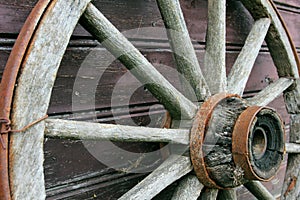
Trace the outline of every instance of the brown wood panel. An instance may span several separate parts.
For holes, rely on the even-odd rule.
[[[124,1],[120,0],[112,2],[110,1],[99,0],[94,2],[95,4],[103,13],[119,30],[123,31],[133,29],[139,29],[145,27],[163,27],[163,23],[155,1],[156,0],[144,1],[136,1],[132,0]],[[21,1],[17,3],[14,1],[0,2],[0,16],[6,16],[2,18],[0,25],[0,35],[14,34],[15,35],[19,32],[29,13],[36,1],[32,0],[33,1]],[[253,22],[251,18],[246,12],[241,12],[242,6],[240,2],[236,1],[228,1],[227,6],[227,43],[243,43],[250,29]],[[182,9],[186,18],[186,22],[192,39],[202,42],[205,42],[207,14],[207,1],[190,1],[182,1]],[[296,16],[300,13],[300,8],[295,8],[289,10],[287,6],[280,4],[281,12],[288,25],[292,35],[296,35],[299,31],[299,26],[295,26],[295,23],[299,25],[299,17]],[[78,26],[73,35],[82,36],[90,36],[81,26]],[[298,41],[298,38],[293,38],[297,41]]]
[[[130,97],[130,104],[142,104],[154,102],[156,101],[149,92],[142,87],[138,88],[139,84],[134,77],[130,76],[125,67],[117,61],[112,62],[112,64],[106,66],[107,60],[103,59],[104,50],[97,51],[98,56],[89,59],[87,56],[91,49],[84,50],[68,49],[65,56],[58,74],[56,82],[53,91],[49,113],[70,112],[72,108],[72,95],[81,100],[81,110],[88,109],[89,105],[94,105],[98,108],[106,108],[111,107],[111,98],[119,98],[118,105],[123,106],[128,104],[128,94]],[[262,89],[270,83],[277,79],[277,74],[269,54],[267,53],[261,53],[257,60],[246,89],[247,92],[255,92]],[[167,51],[162,51],[158,52],[150,50],[144,50],[143,52],[149,60],[155,66],[160,70],[162,74],[180,90],[181,90],[180,84],[177,73],[174,67],[171,53]],[[232,51],[227,54],[227,59],[228,73],[236,58],[239,52]],[[198,51],[199,60],[203,67],[203,61],[204,51]],[[80,68],[85,70],[83,74],[76,74]],[[89,60],[90,66],[85,67],[85,59]],[[97,88],[94,80],[98,78],[100,79]],[[75,80],[79,83],[80,87],[76,88]],[[118,82],[125,77],[127,82]],[[93,85],[97,89],[93,92]],[[95,102],[93,101],[93,95],[95,95]],[[105,71],[100,78],[100,73]],[[113,92],[118,95],[112,96]],[[96,64],[96,68],[91,63]]]
[[[299,8],[300,6],[300,2],[297,0],[274,0],[274,2],[278,5],[282,5],[288,7],[292,7]]]
[[[291,12],[286,10],[280,10],[280,12],[288,28],[288,30],[296,47],[300,48],[300,37],[299,33],[300,25],[300,7],[298,13]]]

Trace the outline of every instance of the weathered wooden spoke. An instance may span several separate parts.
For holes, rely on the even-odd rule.
[[[189,158],[183,156],[171,155],[166,161],[142,181],[129,191],[118,200],[137,199],[135,200],[144,199],[151,199],[155,196],[161,191],[172,183],[188,173],[192,170],[192,166]]]
[[[197,177],[193,175],[189,175],[187,176],[181,180],[174,193],[172,197],[172,200],[197,200],[200,195],[203,185],[202,185]]]
[[[224,200],[222,199],[231,200],[236,200],[237,198],[236,190],[234,189],[229,189],[225,190],[219,190],[219,192],[217,198],[219,200]]]
[[[251,105],[266,106],[281,94],[292,85],[294,81],[292,79],[284,78],[280,78],[280,79],[275,82],[276,83],[272,83],[267,87],[265,88],[260,92],[252,98],[248,99],[248,103]]]
[[[103,45],[116,57],[135,75],[137,79],[141,81],[158,100],[163,104],[173,117],[177,118],[181,116],[184,118],[193,118],[197,108],[194,104],[185,97],[168,82],[153,66],[120,32],[114,27],[96,7],[91,4],[89,4],[81,19],[83,26]]]
[[[245,187],[258,199],[271,200],[275,200],[275,197],[263,186],[261,182],[255,181],[251,181],[249,182],[244,184]]]
[[[199,200],[215,200],[217,197],[219,191],[218,189],[214,189],[204,188],[201,193],[200,198],[199,196]]]
[[[292,143],[287,143],[285,144],[286,152],[289,153],[298,153],[296,154],[300,153],[300,144]]]
[[[242,95],[249,77],[262,44],[264,40],[270,25],[271,21],[269,18],[262,18],[255,22],[252,29],[249,34],[248,38],[246,39],[245,44],[236,61],[232,68],[230,73],[228,77],[228,92],[235,94]]]
[[[199,101],[206,99],[206,97],[210,95],[208,88],[202,74],[198,60],[192,43],[187,29],[182,11],[180,5],[179,0],[157,0],[158,5],[163,18],[170,42],[178,71],[183,74],[185,79],[187,80],[194,90],[195,95]]]
[[[145,142],[168,142],[172,143],[188,145],[189,143],[189,130],[179,129],[168,129],[152,128],[133,126],[129,126],[108,124],[104,124],[85,122],[55,119],[47,119],[46,122],[45,135],[48,137],[57,138],[89,140],[101,140],[124,141],[129,141],[136,142],[134,141]]]
[[[206,49],[204,61],[205,69],[205,77],[210,90],[213,95],[220,92],[226,91],[226,74],[225,57],[226,49],[225,45],[226,41],[226,0],[208,0],[208,23],[206,39]]]
[[[47,4],[40,12],[34,28],[26,46],[26,55],[21,56],[19,66],[22,70],[12,72],[4,80],[12,80],[12,89],[9,97],[1,95],[13,108],[5,108],[12,114],[8,117],[12,123],[12,127],[7,119],[1,119],[1,129],[6,128],[1,135],[4,144],[9,144],[9,156],[6,150],[1,153],[1,165],[3,159],[9,160],[8,173],[2,176],[10,186],[11,199],[45,199],[45,192],[43,170],[43,143],[44,135],[54,138],[66,138],[70,139],[157,142],[165,142],[177,144],[175,148],[189,145],[190,149],[185,154],[190,153],[190,157],[172,154],[159,167],[125,194],[119,199],[151,199],[175,181],[180,180],[171,199],[236,199],[235,188],[243,184],[257,199],[274,199],[270,192],[257,180],[268,181],[275,175],[280,166],[285,150],[289,155],[285,181],[282,192],[283,199],[295,199],[299,197],[300,151],[299,137],[300,121],[300,84],[297,63],[290,39],[286,33],[271,0],[240,0],[256,21],[227,79],[225,61],[225,40],[226,0],[208,0],[208,20],[206,53],[204,60],[206,70],[204,79],[184,21],[179,1],[157,0],[165,25],[169,30],[169,37],[179,71],[182,72],[196,93],[198,100],[204,101],[198,111],[196,105],[171,85],[135,47],[87,0],[44,0]],[[46,114],[56,74],[72,33],[81,16],[81,24],[91,33],[141,81],[172,115],[174,124],[179,119],[186,119],[191,126],[184,129],[165,129],[69,121],[57,119],[48,119],[32,126],[21,133],[9,129],[21,129]],[[248,101],[241,98],[252,68],[264,40],[265,38],[280,78]],[[291,117],[291,127],[289,144],[284,142],[284,125],[277,112],[265,106],[282,93],[284,94],[287,109]],[[18,48],[14,48],[13,55],[21,55]],[[7,185],[0,188],[0,196]],[[265,160],[272,161],[265,165]],[[233,94],[221,93],[226,91]],[[217,94],[207,99],[212,94]]]

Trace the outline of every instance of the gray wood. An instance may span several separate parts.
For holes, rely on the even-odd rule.
[[[282,23],[272,5],[269,0],[255,0],[257,1],[249,0],[240,0],[249,11],[256,20],[265,17],[271,18],[272,22],[265,40],[266,41],[276,68],[280,77],[293,77],[298,78],[299,76],[296,62],[292,47]]]
[[[226,90],[226,68],[225,64],[226,42],[226,0],[208,0],[208,23],[206,37],[206,49],[204,61],[205,71],[205,77],[210,90],[212,94],[215,94]]]
[[[286,173],[283,186],[282,188],[282,192],[281,199],[290,200],[299,199],[300,195],[300,183],[299,179],[300,175],[300,154],[289,153],[288,158],[288,162],[286,170]],[[290,143],[299,143],[300,136],[299,132],[300,128],[300,114],[294,115],[295,114],[291,115],[290,130]],[[291,150],[290,148],[289,150],[289,145],[287,145],[287,151]],[[297,150],[299,146],[297,144]],[[293,151],[295,150],[294,148]]]
[[[120,32],[114,27],[96,7],[91,4],[89,4],[81,19],[81,24],[104,46],[127,67],[136,78],[147,87],[152,94],[164,105],[174,118],[180,118],[181,115],[184,118],[193,118],[197,108],[192,102],[185,97],[168,82],[153,66]]]
[[[300,196],[300,154],[289,153],[288,157],[288,161],[282,191],[281,199],[285,199],[290,200],[298,199]],[[300,112],[300,83],[299,79],[296,79],[295,84],[293,90],[285,92],[284,96],[285,98],[286,106],[287,110],[290,115],[290,125],[289,142],[298,144],[300,141]],[[291,150],[287,144],[287,150]]]
[[[41,23],[36,31],[26,58],[23,63],[22,72],[18,80],[18,84],[15,92],[13,104],[12,119],[13,129],[19,129],[40,118],[46,114],[56,73],[70,37],[80,16],[84,10],[89,0],[59,0],[52,1],[50,6],[44,15]],[[9,165],[12,195],[13,199],[31,200],[40,199],[45,199],[45,194],[43,168],[44,154],[43,149],[44,129],[45,123],[41,122],[21,133],[15,133],[10,135],[10,148]]]
[[[237,198],[237,196],[236,189],[227,189],[225,190],[219,190],[219,191],[218,195],[217,200],[236,200]]]
[[[219,190],[217,189],[204,188],[201,193],[200,198],[199,196],[199,200],[215,200],[217,197]]]
[[[300,80],[298,79],[297,78],[294,82],[295,84],[293,90],[287,91],[284,94],[284,95],[286,106],[288,113],[293,114],[300,114]],[[297,135],[299,134],[294,134],[296,135],[292,135],[292,137],[299,137],[298,139],[300,139],[300,136]],[[297,140],[296,138],[294,139]]]
[[[244,184],[244,185],[257,199],[262,200],[275,200],[276,198],[263,186],[261,182],[257,181],[251,181],[249,182]]]
[[[204,186],[200,183],[199,179],[194,175],[188,175],[181,180],[174,193],[172,197],[172,200],[197,200],[200,195],[201,191]]]
[[[204,145],[202,149],[205,156],[205,163],[208,170],[210,178],[214,180],[218,185],[224,188],[228,188],[237,187],[242,184],[246,181],[244,177],[240,166],[236,166],[233,160],[232,155],[232,135],[235,123],[238,117],[247,107],[246,102],[236,97],[232,97],[220,102],[212,114],[209,124],[210,126],[207,128],[205,136]]]
[[[240,53],[233,66],[228,77],[228,92],[235,94],[242,95],[245,88],[256,59],[262,44],[265,38],[271,22],[270,18],[263,18],[256,21],[251,30]]]
[[[121,200],[134,199],[138,200],[142,199],[144,200],[151,199],[155,196],[161,191],[172,183],[180,178],[185,175],[193,169],[190,160],[190,158],[182,156],[175,155],[171,155],[166,161],[142,181],[129,191],[120,198],[118,199]]]
[[[167,29],[169,40],[173,53],[178,71],[182,74],[194,90],[195,93],[198,101],[206,99],[210,94],[208,87],[203,77],[197,57],[192,43],[188,32],[182,11],[180,5],[179,0],[157,0],[158,5],[164,21],[165,26]]]
[[[300,153],[300,144],[292,143],[286,143],[285,145],[286,153]]]
[[[54,119],[47,119],[46,121],[45,136],[53,138],[75,139],[90,140],[105,140],[120,141],[161,142],[166,142],[189,145],[189,130],[179,129],[168,129],[152,128],[136,126],[115,125],[111,124],[103,124],[88,122],[83,122],[66,120]]]
[[[265,88],[257,94],[252,98],[248,99],[248,103],[251,105],[266,106],[271,102],[274,100],[287,89],[292,85],[294,81],[291,79],[285,78],[281,78],[275,82],[270,84],[269,86]]]

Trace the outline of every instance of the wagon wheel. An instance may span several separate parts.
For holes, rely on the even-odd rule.
[[[230,199],[236,199],[235,187],[243,185],[255,196],[260,199],[274,199],[259,181],[268,181],[275,175],[285,152],[290,153],[282,195],[282,199],[295,199],[300,189],[298,180],[299,168],[299,120],[299,109],[298,60],[291,41],[275,8],[271,1],[265,0],[250,1],[246,0],[241,1],[255,19],[253,27],[228,77],[225,72],[225,0],[209,0],[209,8],[205,65],[211,69],[203,77],[177,0],[157,0],[166,27],[171,30],[168,35],[172,46],[178,70],[183,74],[195,91],[199,103],[192,102],[175,89],[119,32],[88,0],[56,0],[52,1],[40,0],[34,9],[21,32],[5,69],[1,84],[1,190],[0,199],[45,199],[43,171],[43,144],[44,134],[48,137],[60,137],[78,139],[108,139],[120,141],[169,142],[177,144],[188,145],[190,149],[189,155],[171,155],[155,170],[147,177],[119,199],[150,199],[176,180],[182,178],[174,194],[172,199],[195,199],[199,197],[205,199],[215,199],[218,195]],[[149,90],[164,106],[170,113],[173,120],[183,120],[193,122],[185,129],[167,129],[132,127],[117,125],[105,125],[86,122],[75,122],[53,119],[41,120],[46,113],[57,70],[73,30],[80,17],[82,25],[128,68],[143,83],[151,83],[146,85]],[[280,78],[253,97],[246,100],[241,98],[252,68],[264,39],[267,43]],[[282,121],[275,111],[265,106],[283,92],[285,98],[286,106],[291,116],[290,135],[290,143],[284,143],[284,133]],[[214,166],[214,154],[221,155],[226,162]],[[269,166],[263,165],[268,160]],[[214,140],[217,136],[222,140]]]

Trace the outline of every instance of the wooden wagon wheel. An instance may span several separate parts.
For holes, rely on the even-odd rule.
[[[174,194],[172,199],[198,199],[215,199],[218,194],[225,199],[236,199],[236,194],[234,188],[242,184],[255,196],[260,199],[274,199],[259,181],[267,181],[274,176],[282,160],[284,152],[290,153],[285,181],[282,191],[282,199],[295,199],[300,192],[299,177],[299,121],[299,84],[298,59],[290,39],[272,2],[267,0],[241,0],[256,21],[228,77],[225,72],[225,0],[208,0],[209,9],[205,65],[211,69],[203,76],[190,40],[178,0],[157,0],[166,27],[178,34],[168,33],[178,69],[186,78],[193,88],[200,103],[192,102],[175,89],[125,38],[88,0],[40,0],[22,30],[7,64],[1,83],[1,167],[1,177],[0,195],[1,199],[45,199],[43,171],[43,146],[44,134],[48,137],[61,137],[79,139],[107,139],[123,141],[168,142],[190,146],[190,156],[172,155],[147,177],[119,199],[150,199],[176,180],[182,178]],[[129,69],[133,69],[134,75],[142,82],[147,82],[149,91],[160,101],[171,114],[173,119],[192,121],[192,125],[186,129],[165,129],[132,127],[48,119],[31,126],[27,126],[46,115],[48,105],[57,70],[73,30],[80,17],[82,25],[96,38]],[[260,92],[254,97],[246,100],[241,98],[255,60],[265,39],[267,43],[280,78]],[[290,143],[284,143],[284,130],[279,115],[273,110],[264,106],[284,92],[286,106],[291,116],[290,135]],[[210,152],[222,155],[226,161],[222,167],[212,165],[214,158]],[[21,133],[13,133],[24,127],[29,127]],[[219,143],[211,143],[215,137],[220,137]],[[211,152],[205,149],[213,144]],[[204,186],[211,189],[202,190]],[[269,165],[263,165],[267,160]],[[224,171],[224,165],[228,170]]]

